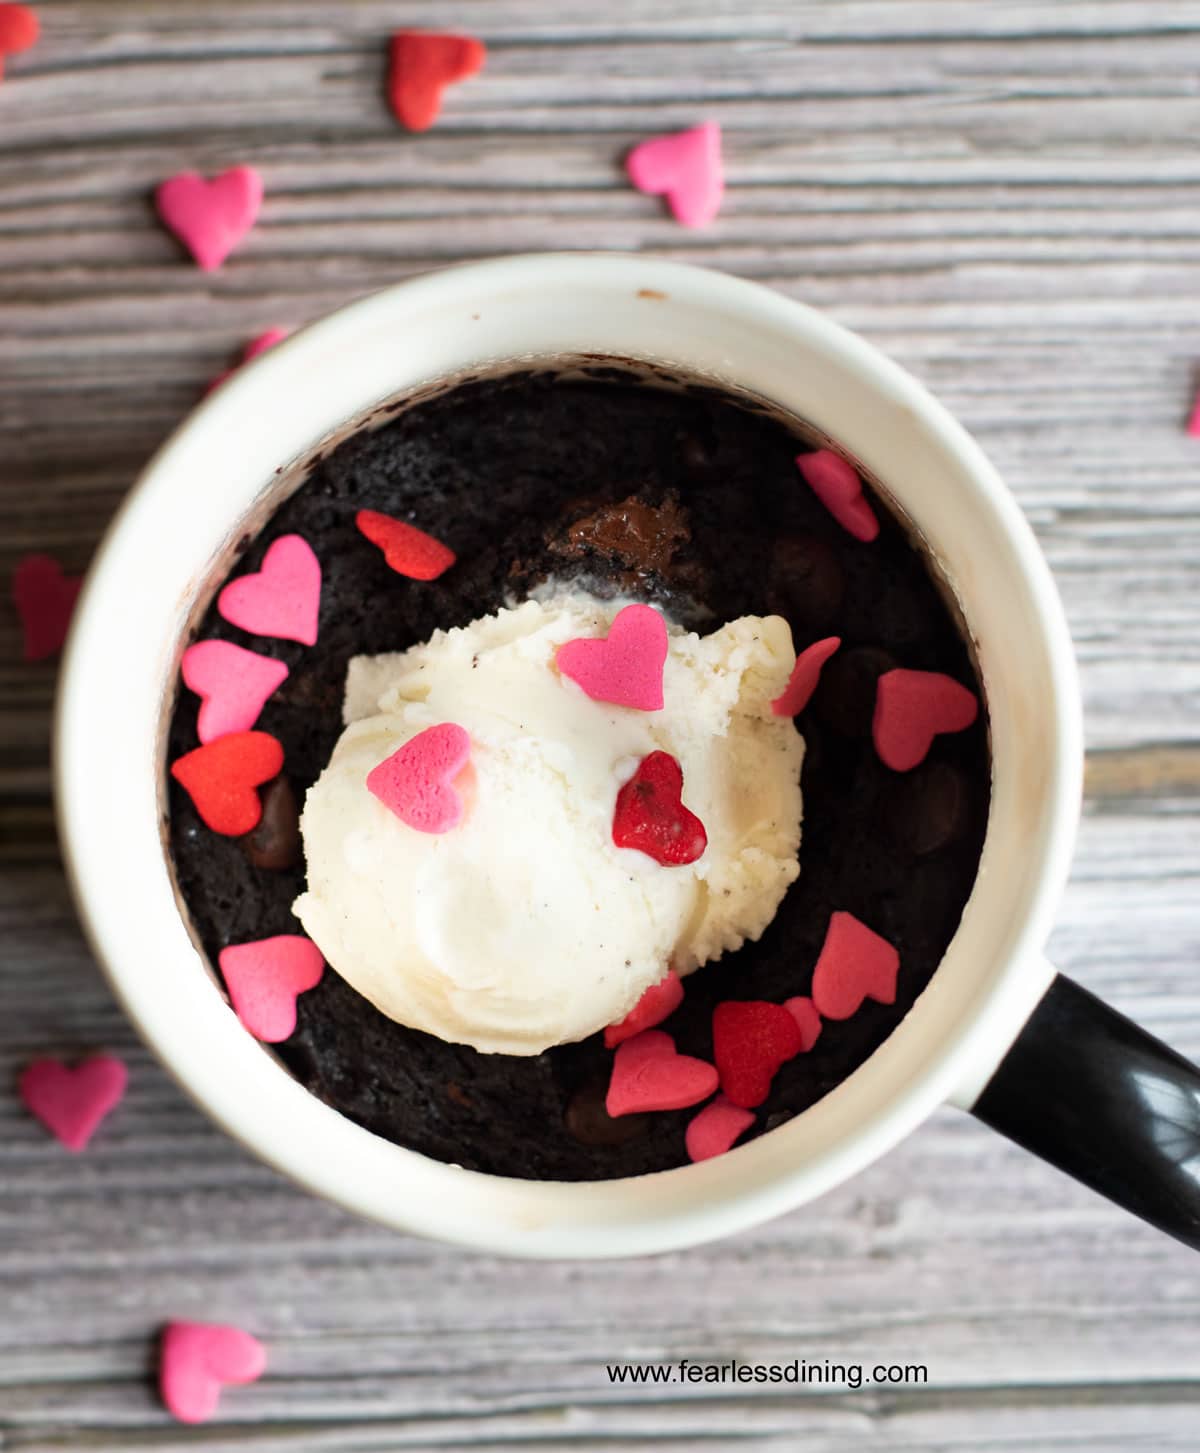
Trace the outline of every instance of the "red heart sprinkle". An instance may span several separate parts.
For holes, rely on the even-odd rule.
[[[923,761],[936,735],[961,731],[972,725],[978,714],[978,702],[973,692],[943,673],[893,668],[878,678],[872,729],[877,754],[886,766],[896,771],[909,771]]]
[[[662,1022],[679,1006],[685,996],[682,982],[675,970],[669,970],[663,980],[647,988],[634,1006],[622,1020],[604,1029],[604,1040],[606,1048],[612,1049],[629,1038]]]
[[[622,609],[613,620],[606,638],[577,638],[563,644],[556,654],[556,665],[560,673],[576,683],[589,698],[644,711],[658,711],[664,706],[663,673],[668,651],[668,639],[665,621],[660,612],[644,604],[632,604]]]
[[[324,957],[316,945],[303,935],[286,934],[225,947],[219,955],[219,964],[235,1011],[244,1027],[262,1042],[276,1043],[289,1038],[296,1026],[296,1002],[298,995],[316,986],[323,975]]]
[[[812,1049],[820,1036],[822,1024],[820,1015],[812,999],[807,996],[796,996],[784,1001],[784,1006],[795,1020],[800,1030],[802,1042],[800,1051],[807,1052]]]
[[[391,36],[388,99],[394,115],[410,131],[423,131],[430,128],[440,113],[443,93],[447,86],[465,80],[481,70],[487,57],[484,43],[473,37],[453,34],[405,30]]]
[[[60,650],[66,637],[75,603],[82,584],[82,578],[67,577],[58,561],[46,554],[30,554],[21,559],[14,570],[11,587],[12,595],[22,626],[24,660],[33,662],[49,658]]]
[[[724,1095],[719,1095],[690,1121],[685,1134],[685,1144],[690,1160],[697,1162],[714,1157],[729,1150],[743,1132],[754,1123],[755,1117],[752,1111],[736,1106]]]
[[[222,736],[189,752],[172,764],[171,774],[190,796],[200,817],[213,830],[226,836],[241,836],[253,830],[261,818],[262,808],[256,787],[279,774],[284,762],[283,748],[275,737],[262,731],[245,731]]]
[[[702,856],[707,846],[706,831],[701,821],[682,804],[683,773],[676,759],[664,751],[655,751],[641,760],[633,777],[618,791],[613,821],[612,835],[615,846],[639,850],[665,866],[680,866],[694,862]]]
[[[830,450],[823,449],[797,456],[796,462],[802,474],[820,501],[839,524],[856,539],[865,542],[872,542],[879,534],[879,523],[870,504],[865,497],[859,476],[844,459]]]
[[[0,77],[3,76],[4,56],[26,51],[35,44],[40,34],[40,24],[36,13],[25,5],[14,3],[0,4]]]
[[[768,1097],[773,1077],[781,1065],[802,1051],[803,1044],[800,1030],[795,1019],[783,1005],[762,1001],[724,1001],[713,1010],[713,1053],[723,1092],[734,1105],[744,1108],[757,1107]]]
[[[99,1126],[124,1095],[129,1074],[124,1063],[114,1057],[98,1056],[85,1061],[72,1069],[53,1059],[40,1059],[29,1064],[20,1075],[18,1090],[22,1103],[70,1151],[79,1152],[84,1149]]]
[[[831,916],[826,937],[813,973],[812,1000],[819,1014],[825,1018],[843,1020],[850,1018],[868,997],[888,1006],[895,1002],[899,955],[892,945],[847,911],[835,911]]]
[[[616,1050],[606,1102],[607,1113],[612,1117],[648,1111],[664,1111],[685,1108],[707,1098],[718,1088],[717,1070],[705,1061],[678,1054],[671,1036],[661,1031],[647,1030],[621,1044]]]
[[[841,640],[837,636],[820,640],[810,645],[798,656],[784,691],[771,703],[773,714],[781,716],[795,716],[804,710],[817,687],[823,665],[840,648]]]
[[[256,1338],[235,1326],[189,1322],[173,1322],[164,1329],[160,1347],[159,1380],[160,1394],[169,1411],[180,1421],[193,1424],[207,1421],[216,1412],[222,1384],[246,1385],[257,1380],[266,1368],[266,1350]]]
[[[456,554],[436,539],[412,525],[376,511],[360,510],[355,517],[356,526],[366,538],[383,552],[387,565],[399,574],[420,581],[431,581],[438,578],[456,562]]]

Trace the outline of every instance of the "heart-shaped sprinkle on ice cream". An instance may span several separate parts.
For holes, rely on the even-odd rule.
[[[679,763],[668,752],[656,751],[643,758],[632,777],[618,792],[613,820],[612,837],[616,846],[641,851],[663,866],[682,866],[698,860],[707,848],[707,837],[703,822],[682,804],[683,777]]]
[[[840,637],[829,637],[813,643],[798,656],[784,691],[771,703],[773,714],[783,716],[795,716],[806,708],[819,683],[822,668],[827,660],[839,649],[841,642]]]
[[[684,988],[678,973],[670,969],[661,981],[648,987],[631,1010],[621,1021],[604,1029],[605,1046],[611,1049],[633,1036],[657,1025],[666,1019],[683,1002]]]
[[[424,833],[441,834],[452,830],[462,819],[465,806],[462,794],[454,784],[471,762],[471,738],[464,728],[454,723],[441,723],[421,731],[371,771],[366,778],[367,789],[406,825]]]
[[[589,698],[644,711],[660,711],[664,705],[663,674],[668,648],[666,625],[661,613],[649,606],[635,603],[622,609],[613,620],[606,639],[578,638],[561,645],[556,656],[556,664],[561,674],[579,685]]]

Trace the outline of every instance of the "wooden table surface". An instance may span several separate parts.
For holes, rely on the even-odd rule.
[[[43,0],[41,45],[8,63],[0,111],[0,573],[28,549],[49,549],[79,569],[144,460],[246,338],[270,325],[299,323],[383,284],[450,260],[535,248],[626,248],[720,265],[820,306],[883,347],[935,390],[981,440],[1030,515],[1059,580],[1078,648],[1087,710],[1090,785],[1074,875],[1051,947],[1060,966],[1193,1056],[1200,1055],[1200,604],[1200,443],[1183,435],[1200,353],[1200,4],[1147,0],[817,0],[597,0],[317,3],[277,0]],[[949,1110],[886,1159],[820,1203],[704,1251],[630,1263],[527,1265],[474,1256],[390,1234],[313,1200],[247,1157],[182,1099],[124,1023],[82,942],[56,857],[48,799],[47,740],[54,667],[21,665],[15,615],[0,607],[0,1450],[370,1450],[404,1448],[914,1450],[1194,1450],[1200,1443],[1200,1259]],[[194,1432],[174,1425],[156,1402],[150,1372],[157,1326],[175,1316],[236,1320],[270,1343],[269,1374],[224,1398],[221,1419]],[[221,274],[201,275],[156,224],[148,197],[163,176],[245,162],[261,167],[268,192],[261,224]],[[104,1046],[129,1058],[131,1093],[86,1157],[70,1158],[20,1111],[10,1087],[28,1057]],[[725,127],[727,207],[710,231],[684,232],[624,183],[619,158],[635,139],[710,116]],[[384,38],[396,25],[443,23],[480,33],[490,62],[427,136],[403,135],[382,104]],[[701,1360],[925,1363],[927,1385],[884,1389],[611,1386],[606,1362]]]

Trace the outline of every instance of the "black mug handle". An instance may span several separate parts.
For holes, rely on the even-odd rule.
[[[1057,976],[971,1110],[983,1122],[1165,1232],[1200,1251],[1200,1069],[1066,977]]]

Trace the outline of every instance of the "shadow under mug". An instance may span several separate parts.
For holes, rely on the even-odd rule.
[[[1200,1247],[1200,1072],[1049,967],[1041,953],[1069,867],[1083,774],[1080,708],[1069,636],[1050,574],[1018,506],[973,440],[919,384],[875,349],[819,313],[765,288],[715,272],[633,256],[547,253],[466,265],[406,281],[309,326],[233,376],[185,421],[146,468],[103,541],[84,586],[64,660],[56,720],[56,798],[65,857],[84,926],[123,1006],[172,1075],[232,1135],[307,1187],[390,1226],[484,1249],[526,1256],[617,1256],[673,1249],[733,1232],[814,1198],[873,1160],[949,1100],[1180,1238]],[[974,642],[990,713],[993,801],[977,880],[954,938],[928,987],[885,1043],[837,1088],[794,1120],[711,1161],[634,1178],[573,1184],[506,1179],[437,1162],[372,1135],[309,1094],[239,1024],[181,917],[164,854],[164,725],[187,625],[218,563],[247,523],[262,519],[284,467],[382,402],[484,365],[589,353],[646,361],[764,396],[836,440],[878,480],[937,560]],[[124,660],[121,691],[112,690],[112,661]]]

